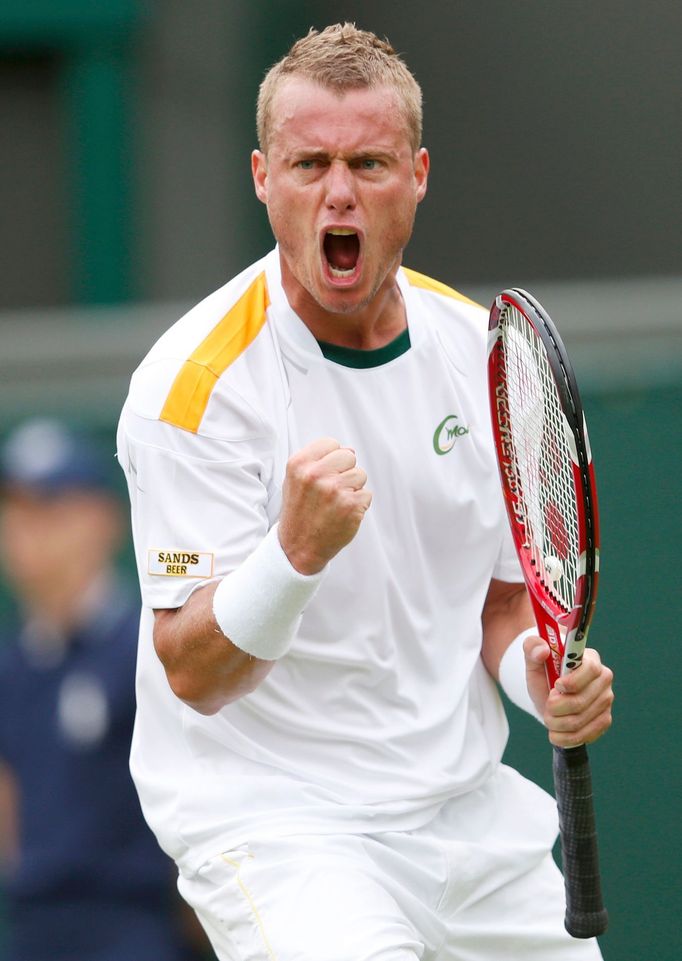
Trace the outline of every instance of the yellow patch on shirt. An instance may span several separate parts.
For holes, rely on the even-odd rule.
[[[479,307],[481,306],[454,289],[436,280],[411,269],[403,267],[403,270],[411,286],[427,290],[459,301],[466,304]]]
[[[270,303],[264,271],[254,280],[246,291],[202,341],[180,368],[160,415],[159,420],[197,434],[216,383],[228,368],[253,342],[265,324]]]
[[[148,554],[148,575],[157,576],[204,578],[211,577],[213,573],[214,557],[213,553],[180,550],[174,549],[149,549]]]

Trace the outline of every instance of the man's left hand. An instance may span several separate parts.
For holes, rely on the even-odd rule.
[[[581,666],[559,678],[554,688],[548,692],[545,664],[550,652],[546,643],[540,637],[528,637],[524,643],[529,692],[548,730],[551,743],[559,747],[573,747],[594,742],[608,730],[612,722],[613,686],[613,672],[603,664],[597,650],[586,648]]]

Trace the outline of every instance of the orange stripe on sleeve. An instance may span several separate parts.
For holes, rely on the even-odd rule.
[[[408,268],[402,268],[411,286],[413,286],[435,292],[473,306],[481,306],[452,288],[440,282],[420,273]]]
[[[247,348],[254,340],[264,325],[269,304],[265,273],[261,273],[242,296],[211,331],[183,364],[174,381],[160,415],[160,420],[191,432],[197,433],[214,387],[221,375]]]

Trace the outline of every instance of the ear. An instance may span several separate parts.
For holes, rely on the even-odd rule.
[[[267,168],[265,155],[259,150],[253,150],[251,157],[251,166],[254,185],[256,195],[261,202],[267,204]]]
[[[426,193],[427,187],[428,175],[430,167],[430,158],[427,149],[422,147],[418,151],[415,156],[415,168],[416,196],[417,202],[421,202]]]

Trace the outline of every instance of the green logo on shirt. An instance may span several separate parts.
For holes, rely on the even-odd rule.
[[[451,451],[458,439],[463,436],[469,434],[469,428],[459,424],[457,416],[453,414],[449,414],[439,424],[436,429],[433,436],[433,446],[436,454],[443,455]]]

